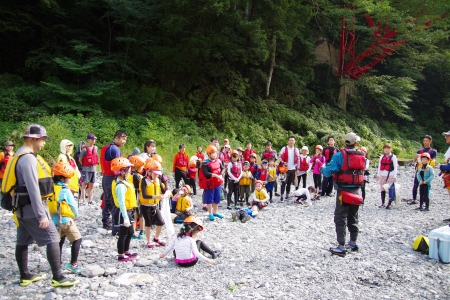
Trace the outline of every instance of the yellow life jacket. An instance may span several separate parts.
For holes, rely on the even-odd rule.
[[[127,187],[127,190],[125,196],[125,204],[126,210],[129,210],[134,208],[137,207],[137,203],[135,189],[132,183],[131,184],[128,180],[126,181],[121,180],[119,183],[117,183],[117,180],[113,180],[112,185],[112,193],[115,205],[118,209],[119,207],[118,199],[116,193],[116,188],[117,184],[123,184]]]
[[[251,171],[247,170],[249,171],[242,171],[242,176],[240,180],[240,185],[245,185],[243,186],[251,185],[252,181],[251,177],[252,175]]]
[[[277,177],[276,171],[276,167],[274,166],[275,167],[270,167],[268,168],[269,178],[268,180],[269,182],[276,181]]]
[[[434,168],[435,168],[435,163],[436,165],[435,159],[430,159],[428,163],[428,165],[429,165]],[[420,170],[423,164],[422,163],[420,160],[420,159],[419,157],[419,161],[417,165],[417,170]]]
[[[150,196],[158,195],[162,194],[160,180],[159,182],[159,178],[156,178],[154,181],[150,182],[147,178],[143,178],[140,183],[139,185],[140,203],[143,205],[154,205],[159,203],[161,199],[144,199],[142,189],[144,180],[145,180],[147,185],[145,190],[147,195]]]
[[[57,184],[53,184],[54,192],[51,198],[49,200],[48,198],[47,204],[49,211],[50,214],[57,214],[58,212],[58,202],[60,191],[62,190],[62,186]]]
[[[258,191],[259,190],[255,190],[255,195],[256,199],[260,200],[264,200],[266,199],[266,195],[265,190],[263,187],[262,189]]]
[[[36,154],[32,152],[25,152],[23,153],[15,154],[8,162],[7,166],[5,171],[1,189],[3,193],[10,193],[12,196],[17,185],[16,169],[16,165],[19,158],[26,154],[33,154],[37,159],[38,182],[41,198],[44,199],[50,198],[53,194],[53,184],[51,168],[47,163],[41,156]]]
[[[183,212],[188,208],[191,206],[190,200],[189,197],[183,196],[181,197],[179,197],[177,201],[176,208],[177,211]]]

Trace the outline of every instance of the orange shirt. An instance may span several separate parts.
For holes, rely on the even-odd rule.
[[[185,151],[184,153],[178,152],[174,157],[172,172],[175,172],[175,168],[177,168],[184,172],[186,171],[188,166],[189,158],[188,154]]]

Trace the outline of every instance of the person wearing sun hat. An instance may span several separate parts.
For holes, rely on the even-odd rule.
[[[360,196],[360,188],[364,181],[365,156],[362,151],[355,150],[360,138],[356,133],[351,132],[344,136],[345,147],[341,151],[334,154],[330,162],[325,166],[321,166],[321,173],[325,176],[333,176],[333,173],[337,174],[335,183],[339,186],[336,193],[336,203],[334,215],[334,221],[338,245],[329,249],[331,253],[341,256],[346,256],[347,249],[353,251],[358,251],[359,247],[355,244],[358,237],[358,215],[359,205],[355,204],[349,204],[348,200],[352,200],[358,198],[362,203],[362,197]],[[346,226],[350,233],[350,241],[345,245],[346,233]]]

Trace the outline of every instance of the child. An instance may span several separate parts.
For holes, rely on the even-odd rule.
[[[362,197],[364,201],[365,199],[365,187],[366,183],[369,183],[369,178],[370,172],[369,174],[370,161],[367,157],[367,148],[365,147],[360,147],[360,149],[359,150],[364,153],[365,159],[364,179],[364,182],[362,186],[361,187]]]
[[[175,187],[179,189],[179,184],[181,180],[186,181],[186,172],[188,167],[189,157],[185,150],[186,150],[186,145],[184,144],[180,144],[179,146],[179,150],[174,157],[172,169],[173,174],[174,172],[175,182]]]
[[[322,155],[323,147],[320,145],[316,145],[315,148],[315,154],[311,159],[311,167],[313,170],[313,175],[314,187],[317,191],[317,196],[313,199],[315,200],[319,200],[320,198],[319,194],[321,193],[320,188],[321,190],[322,182],[322,175],[320,171],[321,167],[326,165],[326,160],[324,156]]]
[[[256,153],[252,153],[249,157],[249,163],[250,161],[249,168],[250,172],[251,172],[254,179],[253,179],[251,187],[251,192],[253,193],[255,189],[254,183],[259,166],[258,165],[256,159],[257,158]]]
[[[178,197],[176,202],[176,206],[175,213],[177,216],[174,222],[177,223],[183,223],[180,221],[184,221],[188,216],[192,215],[191,209],[192,210],[193,208],[192,201],[190,196],[191,192],[190,187],[189,185],[185,185],[179,190],[178,195]]]
[[[268,206],[268,202],[270,198],[267,192],[263,187],[263,182],[259,180],[255,180],[255,192],[251,195],[252,205],[251,203],[252,206],[256,205],[260,211],[264,207]]]
[[[298,204],[305,204],[304,202],[306,199],[306,204],[309,205],[311,205],[312,204],[311,199],[315,194],[316,193],[316,189],[312,186],[310,186],[306,189],[307,188],[301,188],[294,191],[294,196],[298,198],[294,201],[294,202]]]
[[[69,182],[69,187],[74,194],[78,194],[79,190],[79,183],[80,173],[78,170],[78,168],[74,159],[71,155],[73,151],[74,145],[70,140],[63,139],[60,144],[60,149],[61,153],[59,155],[56,162],[69,163],[75,170],[74,176],[71,179],[70,184]],[[84,204],[85,200],[86,199],[81,199]]]
[[[185,183],[189,184],[193,192],[193,195],[196,195],[196,178],[198,170],[197,165],[197,161],[199,160],[197,156],[193,156],[190,160],[187,173],[187,182]]]
[[[227,209],[231,209],[231,199],[234,195],[234,201],[235,209],[240,209],[238,204],[239,196],[239,190],[240,186],[239,182],[241,178],[242,174],[242,167],[240,162],[238,161],[239,157],[238,152],[234,149],[231,153],[231,160],[228,165],[228,175],[229,181],[228,185],[227,204]],[[240,204],[243,205],[243,203]]]
[[[214,221],[216,216],[222,220],[223,215],[218,213],[218,208],[221,198],[223,178],[222,174],[223,166],[222,162],[217,158],[218,154],[217,148],[212,145],[208,145],[206,149],[206,153],[208,157],[202,164],[201,169],[202,179],[199,172],[199,184],[204,190],[203,194],[205,203],[207,205],[207,209],[209,216],[210,221]]]
[[[240,201],[242,206],[244,200],[244,196],[245,198],[246,204],[249,205],[250,189],[253,180],[253,176],[249,170],[249,165],[251,164],[247,161],[245,161],[243,165],[243,169],[241,178],[239,184],[240,182]]]
[[[242,222],[240,223],[245,223],[249,221],[251,219],[257,217],[258,213],[259,213],[259,209],[257,205],[254,205],[250,208],[244,208],[236,212],[233,212],[232,215],[232,221],[235,222],[239,219]]]
[[[58,162],[53,168],[53,176],[55,196],[58,200],[58,214],[52,214],[52,221],[59,230],[60,234],[60,243],[61,269],[66,269],[77,274],[81,274],[81,269],[77,262],[82,240],[82,237],[74,221],[78,216],[78,209],[72,193],[68,187],[71,179],[75,173],[75,169],[69,164]],[[66,237],[72,245],[71,246],[71,261],[67,264],[62,265],[62,250]]]
[[[261,163],[261,168],[259,168],[256,175],[256,179],[262,181],[263,185],[265,186],[268,182],[269,177],[268,168],[268,161],[264,160]]]
[[[132,237],[133,240],[140,240],[144,237],[144,232],[145,222],[140,209],[139,196],[140,198],[139,191],[139,185],[145,171],[144,168],[145,162],[142,157],[137,154],[130,157],[129,160],[132,165],[131,171],[132,181],[135,189],[138,207],[134,208],[134,217],[136,221],[132,224],[133,226],[134,233]],[[141,232],[137,233],[137,219],[139,222],[140,231]]]
[[[216,257],[221,252],[217,251],[212,251],[202,240],[196,240],[199,233],[204,230],[203,223],[197,218],[193,216],[188,216],[182,226],[179,233],[171,242],[160,256],[160,258],[164,258],[169,252],[173,250],[174,258],[174,262],[181,267],[190,267],[195,265],[199,260],[204,261],[214,266]],[[207,258],[198,251],[202,250],[210,254],[212,259]]]
[[[418,169],[417,174],[417,179],[419,183],[420,193],[420,206],[415,210],[429,211],[429,198],[431,186],[431,182],[434,177],[434,171],[433,167],[429,164],[431,157],[429,153],[421,153],[421,159],[422,165],[420,169]],[[425,202],[425,208],[422,207]]]
[[[174,214],[175,214],[176,207],[177,201],[179,197],[178,191],[179,193],[179,189],[173,189],[170,196],[171,204],[171,213]]]
[[[243,156],[244,160],[250,161],[250,158],[252,154],[255,154],[255,161],[256,159],[256,152],[253,148],[252,150],[252,144],[249,140],[246,144],[246,148],[243,153]]]
[[[386,192],[383,186],[386,184],[391,185],[396,182],[397,172],[397,167],[398,163],[396,155],[392,153],[392,148],[390,144],[386,143],[383,147],[384,154],[380,157],[377,177],[376,180],[379,183],[381,192],[381,199],[382,203],[378,208],[386,208],[385,204]]]
[[[130,244],[131,239],[134,233],[132,223],[135,222],[133,210],[137,207],[136,193],[133,184],[127,180],[130,174],[132,165],[127,158],[118,157],[111,160],[111,169],[116,176],[115,180],[112,183],[112,188],[114,203],[116,207],[113,218],[113,223],[115,227],[119,227],[119,234],[117,243],[118,257],[118,261],[123,262],[130,262],[137,258],[137,253],[133,252],[129,252]]]
[[[141,209],[145,224],[146,244],[148,248],[152,249],[156,247],[151,241],[150,237],[151,233],[151,227],[156,225],[156,232],[153,241],[159,246],[165,246],[166,244],[159,239],[162,229],[162,227],[165,223],[162,217],[159,207],[159,203],[164,197],[164,190],[166,189],[165,185],[160,181],[160,177],[162,174],[162,167],[160,163],[153,159],[147,159],[146,163],[144,167],[146,170],[146,176],[141,181],[139,187]]]
[[[241,162],[241,164],[244,164],[245,161],[243,157],[243,151],[242,147],[237,147],[236,150],[238,152],[239,158],[239,162]]]
[[[308,156],[309,152],[309,150],[307,146],[303,146],[301,149],[300,159],[299,160],[297,168],[297,175],[298,183],[296,188],[297,190],[300,186],[301,179],[303,179],[303,188],[306,188],[306,182],[307,174],[311,169],[310,161],[310,157]]]
[[[269,175],[267,184],[265,185],[266,189],[270,196],[270,198],[269,202],[272,203],[273,203],[272,196],[273,198],[273,191],[277,184],[276,179],[277,181],[277,176],[278,174],[275,161],[276,160],[274,157],[270,157],[272,158],[269,158],[269,162],[268,171]]]

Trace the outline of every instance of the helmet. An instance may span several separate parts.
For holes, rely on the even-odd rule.
[[[287,172],[288,170],[288,168],[282,165],[279,165],[278,168],[279,173],[283,174]]]
[[[217,148],[216,147],[212,145],[208,145],[206,149],[206,153],[209,155],[214,152],[217,152]]]
[[[360,151],[367,152],[367,148],[362,146],[359,148]]]
[[[148,158],[144,166],[145,169],[153,171],[161,171],[162,169],[162,168],[161,164],[157,161],[151,158]]]
[[[75,174],[75,170],[69,163],[65,163],[59,162],[53,167],[53,171],[54,175],[59,175],[64,177],[69,178],[73,177]]]
[[[189,163],[189,167],[193,168],[197,167],[196,166],[197,161],[195,160],[190,160]]]
[[[204,229],[204,226],[202,221],[200,221],[197,217],[190,215],[192,216],[188,216],[184,221],[183,224],[193,223],[199,226],[201,231],[205,230]]]
[[[157,161],[161,164],[163,163],[162,157],[159,155],[155,153],[156,154],[153,154],[152,158]]]
[[[231,153],[231,155],[239,155],[238,151],[237,150],[233,150]]]
[[[320,145],[316,145],[314,149],[320,149],[322,152],[323,148],[321,145]]]
[[[255,153],[252,153],[252,155],[251,153],[249,157],[252,158],[252,157],[256,159],[257,157]]]
[[[129,167],[133,165],[130,162],[127,158],[121,157],[117,157],[119,158],[114,158],[111,162],[111,170],[115,172],[119,171],[123,168]]]
[[[263,185],[263,182],[260,180],[256,180],[254,184],[257,185],[255,184],[259,184]]]
[[[421,157],[428,157],[426,158],[431,159],[430,154],[428,153],[423,153],[422,152]]]
[[[138,169],[144,166],[145,162],[143,158],[138,155],[134,155],[129,158],[130,163],[133,164],[136,169]]]

